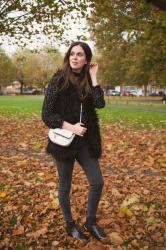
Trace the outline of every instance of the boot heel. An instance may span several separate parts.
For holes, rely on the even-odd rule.
[[[101,228],[96,224],[86,227],[86,225],[83,226],[83,228],[84,228],[86,232],[88,232],[94,237],[98,240],[100,241],[101,240],[106,237],[106,235],[102,229],[103,228]]]
[[[78,240],[81,240],[86,243],[88,242],[88,238],[80,231],[78,227],[76,227],[76,225],[72,223],[67,223],[67,226],[66,231],[68,235]]]

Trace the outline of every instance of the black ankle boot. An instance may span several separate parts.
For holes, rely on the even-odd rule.
[[[89,232],[90,232],[92,236],[94,236],[97,240],[101,240],[106,237],[106,235],[101,227],[97,225],[96,220],[96,218],[94,217],[91,217],[87,218],[87,219],[84,225],[84,229]]]
[[[86,236],[77,228],[74,222],[75,221],[69,222],[67,220],[66,224],[67,224],[66,230],[68,235],[79,240],[81,240],[85,242],[85,243],[89,241],[88,240]]]

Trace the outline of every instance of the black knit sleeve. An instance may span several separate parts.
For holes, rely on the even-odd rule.
[[[99,108],[103,108],[105,106],[104,93],[101,87],[99,86],[101,85],[96,85],[98,86],[92,87],[92,95],[94,102],[95,107],[101,109]]]
[[[59,85],[58,79],[55,77],[53,77],[50,82],[47,89],[44,100],[42,110],[42,119],[45,124],[50,128],[61,128],[63,123],[63,118],[58,114],[58,110],[56,110],[56,102],[58,97]]]

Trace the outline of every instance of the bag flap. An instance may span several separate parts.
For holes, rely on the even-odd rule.
[[[71,138],[72,137],[74,133],[68,130],[64,129],[56,128],[57,129],[52,129],[52,132],[58,135],[62,136],[66,138]]]

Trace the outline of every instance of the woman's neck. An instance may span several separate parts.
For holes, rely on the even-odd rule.
[[[72,69],[72,72],[77,74],[81,73],[82,70],[80,69]]]

